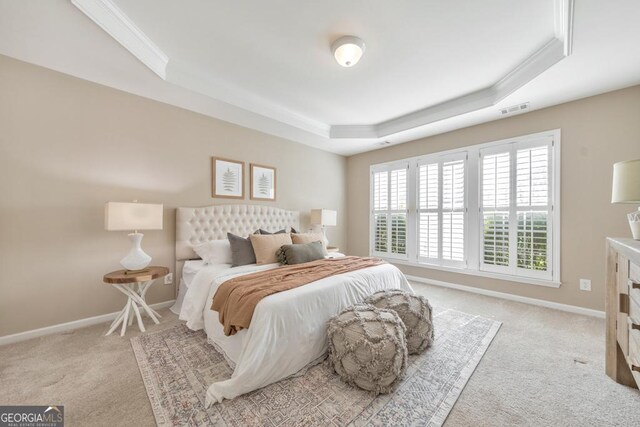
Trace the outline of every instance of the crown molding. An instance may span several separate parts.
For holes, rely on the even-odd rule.
[[[492,105],[500,101],[521,87],[564,58],[564,44],[557,37],[550,40],[541,48],[529,57],[497,82],[491,87],[495,94],[495,98]]]
[[[346,125],[331,126],[330,132],[331,138],[384,138],[402,132],[470,112],[493,106],[521,87],[564,58],[564,45],[558,38],[553,38],[541,48],[494,84],[486,88],[399,117],[391,120],[368,126],[356,125],[358,126]]]
[[[564,56],[570,56],[573,48],[573,24],[575,5],[575,0],[554,0],[554,29],[555,37],[564,43]]]
[[[175,60],[171,60],[167,68],[167,81],[171,83],[202,94],[269,119],[275,120],[296,128],[325,138],[329,137],[330,126],[321,122],[299,114],[258,96],[242,88],[232,87],[226,83],[217,79],[210,74],[201,71],[187,63]]]
[[[373,138],[384,138],[408,130],[445,119],[477,110],[485,107],[492,102],[494,96],[492,88],[490,87],[420,110],[408,114],[394,119],[376,124]],[[345,131],[350,132],[342,126],[336,130],[332,125],[332,136],[335,132],[336,138],[340,138]]]
[[[554,37],[543,46],[494,84],[484,89],[377,124],[369,125],[335,125],[330,127],[330,137],[338,139],[371,138],[376,139],[388,137],[392,135],[453,117],[485,108],[492,107],[505,98],[572,53],[574,0],[554,0]]]
[[[314,138],[327,139],[380,140],[407,131],[447,119],[493,106],[572,53],[575,0],[554,0],[554,37],[520,64],[492,85],[480,90],[379,123],[351,125],[330,125],[297,113],[238,87],[233,87],[191,66],[169,58],[110,0],[70,0],[74,5],[165,81],[214,99],[227,106],[227,114],[222,114],[226,120],[270,133],[269,129],[264,129],[264,124],[274,121],[291,130],[291,134],[303,133]]]
[[[135,25],[131,19],[110,0],[71,0],[71,3],[75,6],[117,41],[144,64],[161,78],[166,80],[166,70],[169,59],[167,55],[157,46]]]

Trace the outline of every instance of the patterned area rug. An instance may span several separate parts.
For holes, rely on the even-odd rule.
[[[232,372],[222,355],[209,345],[203,331],[194,332],[181,325],[169,329],[132,338],[132,344],[158,426],[313,426],[414,425],[437,426],[442,425],[465,385],[500,327],[500,322],[452,310],[434,313],[435,343],[421,355],[411,356],[406,376],[398,388],[392,394],[375,396],[370,393],[347,385],[335,374],[326,361],[309,369],[304,375],[281,381],[232,400],[227,400],[208,409],[204,408],[205,391],[210,383],[229,378]]]

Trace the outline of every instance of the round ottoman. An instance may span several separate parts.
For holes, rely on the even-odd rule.
[[[416,295],[402,290],[389,290],[375,293],[366,299],[365,303],[372,305],[378,308],[392,310],[397,313],[402,320],[406,328],[406,338],[408,353],[413,354],[420,353],[430,346],[433,340],[434,334],[432,323],[432,308],[425,297]]]
[[[329,362],[340,377],[346,382],[377,394],[391,392],[404,376],[407,368],[408,355],[405,340],[405,328],[401,320],[395,312],[381,309],[368,305],[359,304],[348,308],[330,320],[328,326],[328,340]]]

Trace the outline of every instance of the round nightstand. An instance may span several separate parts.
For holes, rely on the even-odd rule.
[[[109,330],[106,335],[110,335],[122,323],[121,336],[125,335],[127,325],[131,325],[135,314],[140,331],[145,332],[141,316],[141,308],[157,325],[159,322],[158,317],[162,317],[157,312],[147,305],[145,299],[145,295],[148,289],[156,279],[163,277],[169,273],[169,268],[158,266],[151,266],[139,272],[135,272],[124,270],[113,271],[105,275],[103,279],[105,283],[110,284],[127,296],[128,300],[124,307],[112,323]]]

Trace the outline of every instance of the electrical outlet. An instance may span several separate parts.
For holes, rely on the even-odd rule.
[[[172,273],[168,273],[164,278],[164,284],[167,285],[172,284],[173,282],[173,275]]]
[[[591,280],[589,279],[580,279],[580,290],[585,291],[591,291]]]

